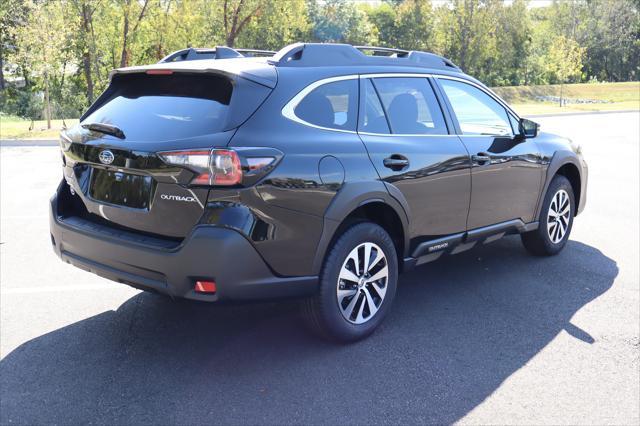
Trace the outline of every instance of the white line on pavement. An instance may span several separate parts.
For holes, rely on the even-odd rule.
[[[0,295],[22,294],[45,293],[57,292],[76,291],[101,290],[110,289],[124,289],[135,290],[129,286],[115,284],[94,284],[80,285],[58,286],[46,286],[30,287],[10,288],[0,289]]]

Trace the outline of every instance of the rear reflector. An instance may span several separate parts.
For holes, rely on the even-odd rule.
[[[214,281],[197,281],[195,285],[195,291],[201,293],[215,293],[217,289],[216,284]]]

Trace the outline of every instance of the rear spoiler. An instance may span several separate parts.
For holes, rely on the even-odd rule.
[[[210,58],[198,58],[210,60],[193,60],[185,59],[173,60],[169,62],[160,62],[155,64],[120,68],[112,70],[109,75],[110,80],[116,75],[130,74],[135,73],[158,74],[187,73],[208,73],[224,75],[232,79],[243,78],[272,89],[274,88],[277,82],[277,74],[273,65],[267,63],[265,59],[240,56],[217,58],[221,60],[213,60]],[[218,49],[218,55],[225,55],[227,52]]]

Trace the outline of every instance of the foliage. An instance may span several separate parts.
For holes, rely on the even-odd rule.
[[[277,0],[263,1],[263,7],[260,14],[246,26],[245,30],[238,36],[238,46],[248,48],[278,50],[285,45],[308,39],[310,34],[311,28],[307,12],[307,7],[304,0],[289,0],[285,1]]]
[[[547,71],[549,75],[549,81],[556,83],[564,83],[574,79],[578,79],[581,75],[582,63],[582,59],[585,49],[580,47],[577,42],[562,35],[553,38],[548,54]]]
[[[307,4],[309,16],[312,26],[312,37],[314,41],[345,43],[357,45],[365,45],[374,44],[376,40],[373,27],[369,21],[365,12],[354,3],[346,0],[327,0],[321,3],[314,0],[308,0]]]
[[[0,6],[0,107],[3,112],[36,119],[46,116],[45,111],[50,109],[52,117],[77,117],[106,87],[110,70],[117,67],[156,62],[173,51],[191,46],[204,47],[220,45],[277,50],[287,44],[299,41],[338,42],[431,51],[448,57],[465,71],[490,85],[524,85],[590,81],[626,81],[638,79],[640,48],[640,0],[589,0],[555,1],[547,7],[534,7],[526,0],[450,0],[446,2],[426,0],[389,0],[360,2],[351,0],[2,0]]]

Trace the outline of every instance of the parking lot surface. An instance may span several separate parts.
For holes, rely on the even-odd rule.
[[[565,135],[582,144],[590,169],[587,208],[575,221],[570,243],[560,255],[550,258],[530,257],[516,235],[421,267],[401,277],[394,308],[380,329],[367,340],[348,346],[325,343],[307,332],[299,318],[295,302],[214,306],[173,300],[113,283],[60,262],[50,248],[47,216],[48,200],[61,178],[60,155],[55,147],[3,147],[0,152],[0,424],[136,423],[365,424],[465,423],[474,424],[636,424],[640,421],[639,264],[639,174],[640,116],[637,112],[538,118],[543,130]]]

